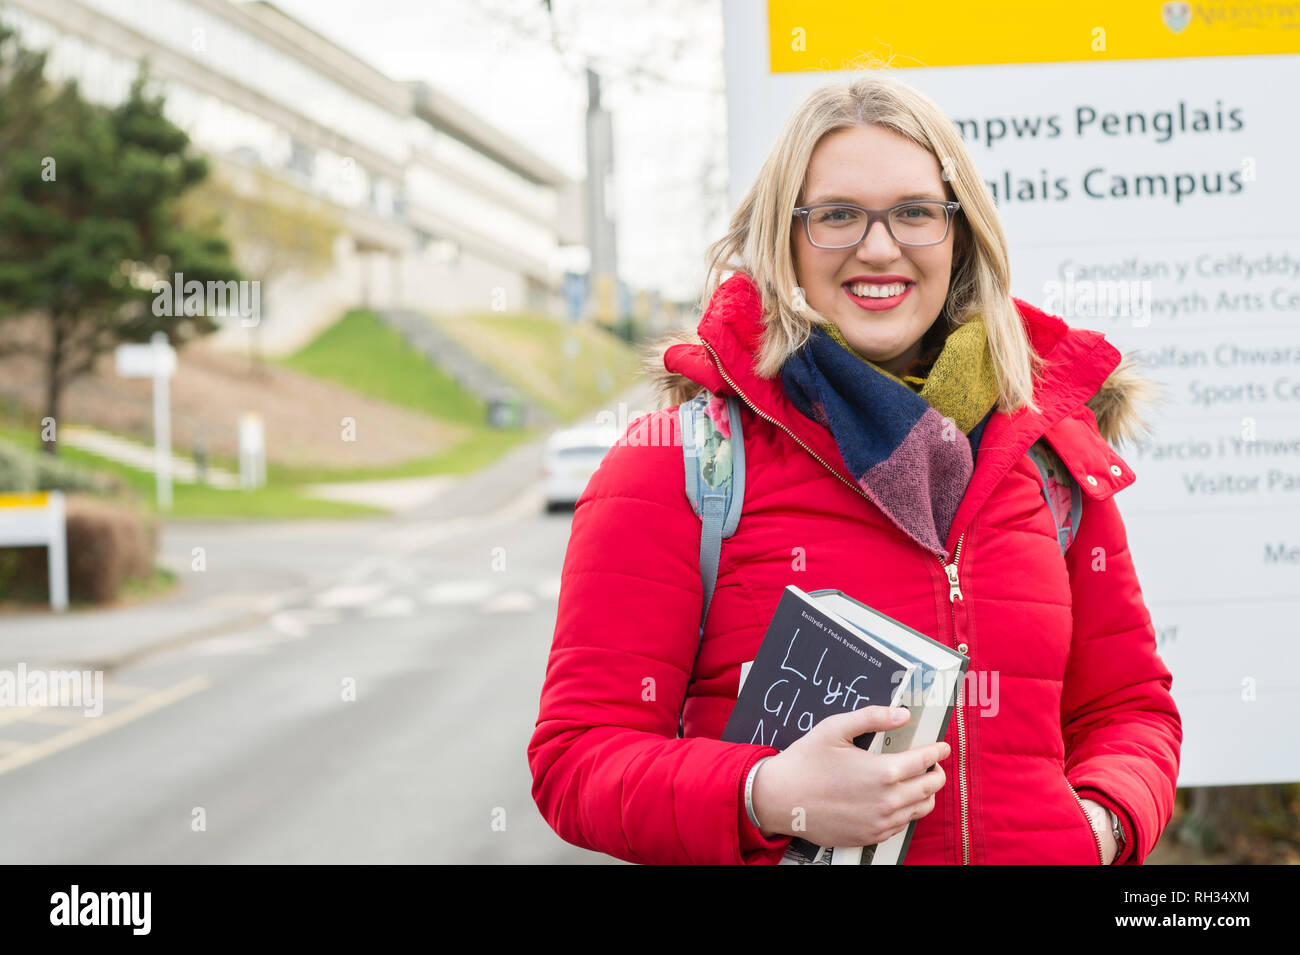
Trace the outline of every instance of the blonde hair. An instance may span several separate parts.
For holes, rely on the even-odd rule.
[[[798,204],[814,148],[829,132],[874,124],[899,134],[937,157],[954,198],[962,204],[954,220],[954,271],[939,321],[947,322],[948,331],[976,316],[983,316],[999,393],[998,409],[1008,413],[1026,406],[1034,410],[1033,389],[1042,361],[1030,344],[1011,294],[1006,240],[992,200],[955,126],[932,99],[884,71],[873,70],[847,84],[833,84],[815,90],[788,118],[758,176],[732,217],[728,232],[708,249],[708,270],[700,306],[703,310],[730,270],[747,272],[761,292],[765,331],[754,371],[763,378],[775,378],[787,359],[808,340],[814,324],[830,322],[803,300],[795,273],[792,249],[793,208]]]

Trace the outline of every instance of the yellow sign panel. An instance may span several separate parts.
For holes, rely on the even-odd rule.
[[[8,493],[0,494],[0,508],[48,508],[48,492],[32,492],[30,493]]]
[[[884,65],[901,68],[1030,63],[1079,62],[1300,53],[1300,2],[1162,2],[1158,0],[1092,0],[1082,3],[1035,0],[925,0],[768,0],[770,73],[847,70]]]

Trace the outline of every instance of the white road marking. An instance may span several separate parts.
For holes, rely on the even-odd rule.
[[[269,626],[278,633],[290,638],[301,638],[307,636],[308,626],[295,615],[285,612],[280,612],[272,615],[269,619]]]
[[[459,581],[445,581],[436,585],[427,592],[425,599],[431,604],[436,605],[476,603],[485,600],[495,589],[495,583],[489,580],[463,580]]]
[[[336,623],[340,618],[340,611],[333,609],[300,608],[290,611],[282,611],[271,616],[268,621],[270,628],[286,637],[296,639],[306,637],[311,627],[315,625]]]
[[[413,615],[416,609],[415,601],[411,597],[404,595],[396,595],[382,602],[370,606],[365,612],[365,616],[373,618],[406,617]]]
[[[482,610],[486,613],[495,613],[525,611],[530,611],[535,608],[537,601],[533,594],[527,591],[519,590],[512,590],[497,594],[483,604]]]
[[[341,585],[333,587],[316,594],[313,601],[317,607],[328,608],[342,608],[362,606],[374,602],[388,590],[387,586],[382,584],[367,584],[365,585]]]

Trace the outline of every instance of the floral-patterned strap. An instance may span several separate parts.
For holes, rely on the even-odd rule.
[[[1043,492],[1056,526],[1058,545],[1063,555],[1077,534],[1078,519],[1081,513],[1081,490],[1059,457],[1045,440],[1041,439],[1031,446],[1030,455],[1038,469],[1043,485]]]

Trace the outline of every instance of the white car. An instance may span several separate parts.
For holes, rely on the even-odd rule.
[[[558,430],[549,437],[544,448],[541,471],[545,508],[548,513],[574,505],[584,490],[603,459],[618,438],[616,431],[609,427],[589,426]]]

